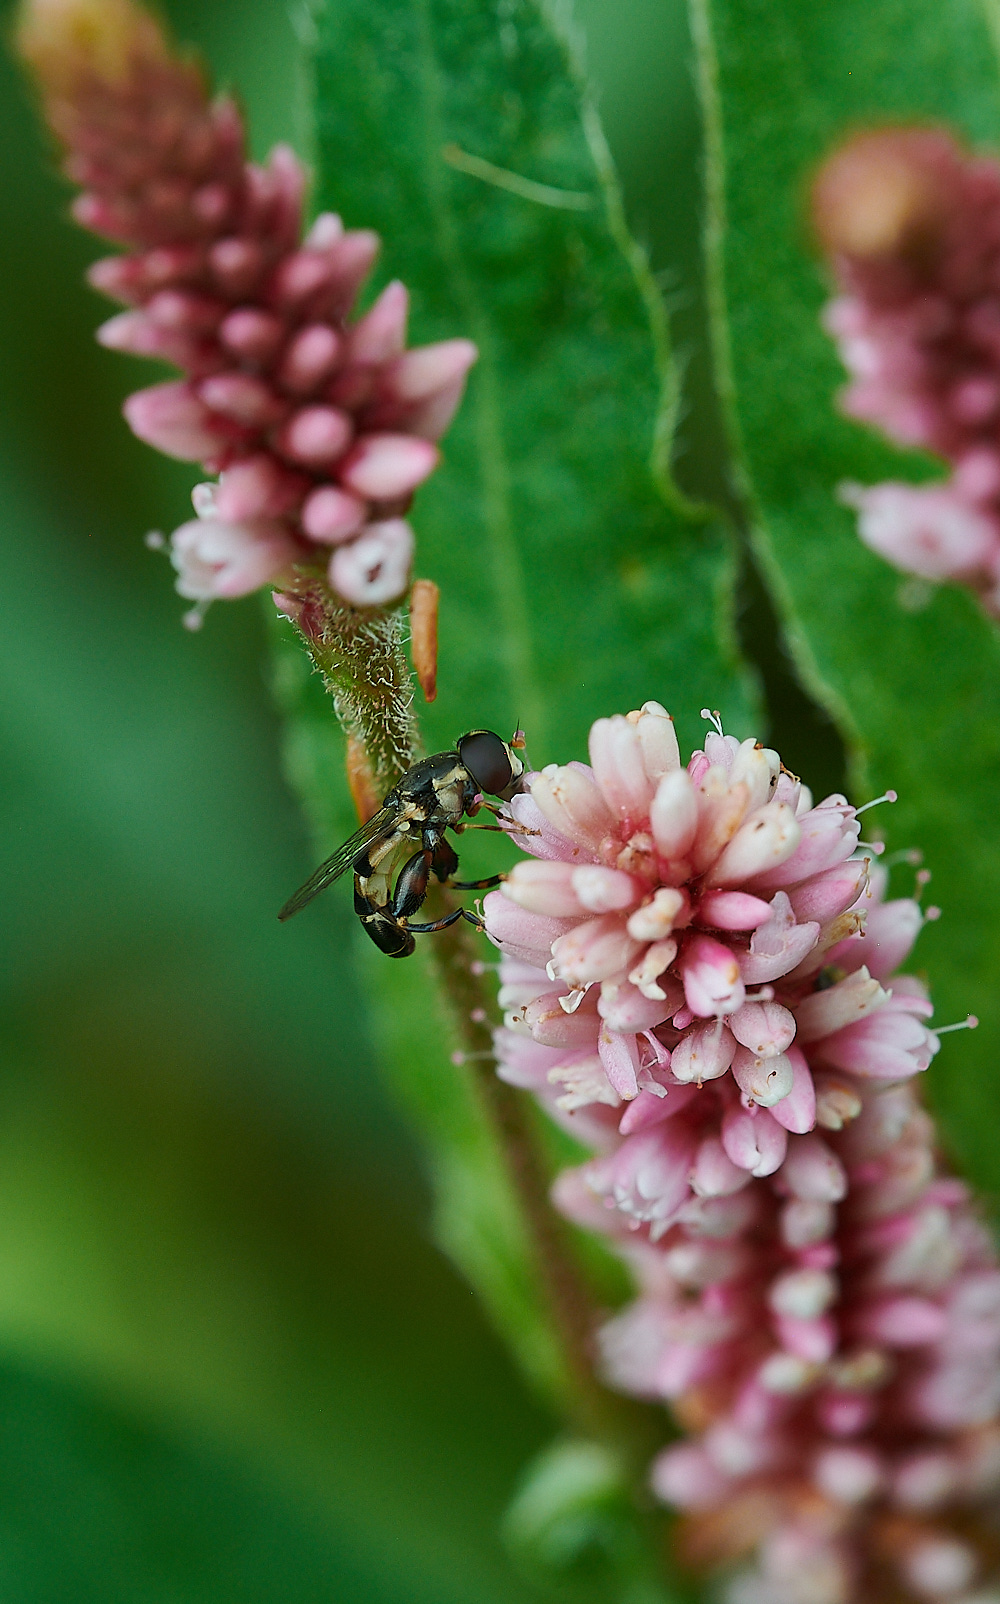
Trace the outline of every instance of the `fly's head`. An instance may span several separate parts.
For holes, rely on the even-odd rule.
[[[481,792],[509,801],[520,791],[524,774],[524,763],[513,747],[492,731],[476,730],[462,736],[456,744],[460,760]]]

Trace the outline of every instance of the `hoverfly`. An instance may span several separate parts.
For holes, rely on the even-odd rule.
[[[381,809],[313,873],[278,913],[279,920],[289,919],[351,867],[355,877],[354,907],[367,933],[383,953],[395,957],[409,956],[415,949],[414,934],[441,930],[462,917],[482,929],[479,917],[465,909],[457,909],[437,921],[414,924],[409,922],[425,900],[431,873],[441,882],[449,881],[458,868],[458,856],[444,832],[449,827],[460,833],[464,816],[473,816],[483,804],[498,816],[500,811],[476,800],[483,792],[508,802],[521,788],[525,766],[511,745],[489,730],[474,730],[460,737],[454,749],[424,759],[412,766],[385,798]],[[501,875],[472,882],[450,881],[455,890],[476,890],[498,885]],[[403,850],[416,843],[418,847],[396,873]]]

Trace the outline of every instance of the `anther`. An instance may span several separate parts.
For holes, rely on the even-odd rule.
[[[484,1023],[487,1018],[486,1010],[481,1007],[478,1007],[470,1011],[469,1018],[471,1022],[478,1024]]]
[[[930,1027],[934,1036],[965,1029],[974,1029],[978,1027],[979,1021],[977,1016],[969,1014],[964,1021],[940,1027]]]
[[[162,532],[158,530],[151,530],[144,537],[144,544],[148,549],[157,551],[165,549],[166,544],[166,539]]]
[[[589,987],[584,987],[573,991],[565,995],[560,996],[558,1000],[560,1008],[568,1015],[572,1014],[578,1009]]]
[[[872,853],[875,857],[881,857],[885,851],[885,842],[866,842],[860,841],[856,844],[861,848]]]
[[[913,866],[919,866],[923,861],[923,852],[917,848],[903,849],[895,852],[885,859],[885,867],[889,868],[903,863]]]
[[[942,912],[941,908],[936,905],[930,905],[924,912],[924,922],[934,922],[941,918]]]
[[[859,816],[870,809],[879,805],[884,802],[895,803],[898,798],[897,791],[890,789],[880,796],[855,809],[855,815]]]
[[[702,708],[699,715],[704,719],[712,723],[720,737],[723,737],[724,733],[720,714],[719,710],[711,710],[707,708]]]
[[[184,628],[192,632],[196,632],[201,629],[209,605],[209,601],[201,601],[182,615],[181,621]]]

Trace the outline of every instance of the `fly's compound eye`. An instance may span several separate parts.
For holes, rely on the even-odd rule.
[[[524,767],[518,759],[516,772],[508,745],[495,733],[488,731],[474,731],[458,740],[458,750],[461,761],[482,792],[508,799]]]

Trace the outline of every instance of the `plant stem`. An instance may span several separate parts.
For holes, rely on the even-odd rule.
[[[318,577],[304,573],[283,590],[281,608],[298,627],[310,656],[331,695],[338,719],[347,736],[365,749],[375,789],[381,800],[415,761],[421,747],[409,667],[402,647],[404,607],[359,611],[341,603]]]

